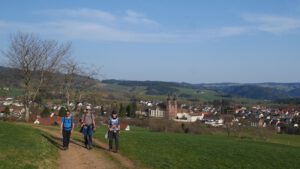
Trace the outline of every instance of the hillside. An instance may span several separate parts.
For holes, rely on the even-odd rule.
[[[183,83],[171,82],[147,81],[137,81],[115,80],[105,80],[101,83],[112,85],[135,88],[140,87],[144,87],[145,92],[144,93],[148,95],[166,95],[170,93],[176,93],[180,97],[187,99],[197,98],[198,95],[200,100],[202,94],[206,92],[211,93],[213,98],[217,99],[225,96],[235,98],[242,98],[262,100],[275,100],[279,99],[300,98],[300,83],[256,83],[250,84],[228,83],[196,84]]]
[[[218,134],[210,134],[196,135],[180,133],[156,132],[151,132],[146,129],[133,127],[131,131],[122,133],[121,152],[131,159],[146,166],[148,168],[172,168],[177,169],[186,168],[197,169],[201,168],[208,169],[214,168],[225,169],[251,169],[255,168],[274,169],[281,169],[283,168],[296,169],[300,164],[299,160],[300,154],[299,136],[278,135],[272,134],[266,139],[253,136],[258,132],[250,131],[254,134],[249,134],[250,132],[243,133],[244,137],[224,136],[219,130]],[[101,127],[95,135],[95,137],[104,141],[103,133],[106,131],[105,127]]]
[[[23,93],[21,89],[22,89],[23,83],[22,78],[18,69],[11,68],[5,67],[0,66],[0,96],[4,95],[14,96],[18,96],[22,94]],[[65,75],[59,72],[57,73],[50,74],[50,75],[44,86],[41,87],[41,92],[44,92],[40,95],[47,95],[50,97],[62,97],[57,95],[60,94],[63,87],[63,86]],[[100,81],[86,76],[79,75],[75,75],[73,85],[72,83],[73,88],[75,88],[82,91],[84,90],[91,91],[99,89],[99,87]],[[35,83],[38,82],[37,79],[33,79],[31,83]],[[5,89],[3,88],[10,88],[9,92],[3,90]]]
[[[50,169],[57,168],[58,150],[55,145],[50,142],[47,134],[24,124],[8,123],[0,121],[0,146],[1,152],[0,157],[0,169],[34,169],[41,168]]]
[[[77,75],[75,79],[75,85],[86,92],[87,95],[92,95],[100,100],[105,102],[118,101],[130,101],[130,99],[141,99],[164,100],[168,94],[176,94],[181,101],[196,102],[202,101],[203,102],[218,100],[225,98],[229,98],[244,102],[260,100],[271,100],[294,99],[300,98],[300,83],[254,83],[250,84],[228,83],[211,83],[193,84],[181,82],[143,81],[117,80],[105,80],[101,81],[84,76]],[[21,93],[19,90],[22,83],[18,74],[18,70],[0,66],[0,87],[9,87],[19,91],[13,93]],[[57,73],[53,76],[57,79],[52,86],[57,85],[57,81],[64,79],[64,74]],[[53,88],[57,91],[57,87]],[[0,89],[0,94],[3,93]]]

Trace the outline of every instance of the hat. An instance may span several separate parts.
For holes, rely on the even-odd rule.
[[[90,106],[86,106],[87,111],[88,110],[91,110],[91,107]]]
[[[114,110],[113,109],[112,114],[116,114],[118,113]]]

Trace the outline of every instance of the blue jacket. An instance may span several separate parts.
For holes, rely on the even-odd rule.
[[[63,125],[63,129],[66,131],[68,131],[72,130],[73,125],[73,121],[72,117],[63,117],[62,120]]]

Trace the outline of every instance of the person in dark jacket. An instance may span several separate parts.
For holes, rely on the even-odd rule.
[[[108,122],[108,131],[109,147],[109,151],[112,151],[113,145],[113,140],[115,140],[115,152],[118,153],[119,149],[119,141],[120,125],[120,121],[117,115],[116,111],[113,111],[111,117]]]

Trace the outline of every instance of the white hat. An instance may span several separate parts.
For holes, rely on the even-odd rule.
[[[86,106],[87,111],[88,110],[91,110],[91,107],[90,106]]]

